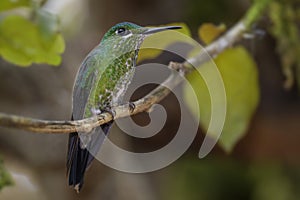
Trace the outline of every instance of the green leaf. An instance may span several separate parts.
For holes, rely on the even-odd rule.
[[[65,46],[64,41],[61,35],[57,30],[53,24],[57,23],[57,19],[53,17],[49,15],[43,15],[37,18],[37,23],[33,23],[33,22],[20,16],[13,15],[5,17],[0,23],[0,55],[6,60],[17,65],[22,66],[28,66],[34,63],[45,63],[53,65],[59,65],[61,61],[61,57],[60,55],[64,50]],[[51,25],[43,25],[48,22]]]
[[[234,47],[236,48],[229,49],[220,54],[215,60],[215,62],[220,72],[223,79],[226,92],[227,104],[227,110],[225,124],[220,138],[218,142],[226,152],[230,152],[234,146],[242,137],[246,132],[259,100],[259,87],[257,70],[257,66],[247,51],[242,47]],[[185,99],[192,113],[193,113],[197,116],[196,112],[200,107],[200,123],[205,130],[207,129],[210,121],[211,111],[211,106],[210,95],[203,79],[196,71],[187,76],[194,90],[193,92],[189,87],[184,87]],[[190,101],[192,93],[196,93],[198,101],[197,103]],[[212,65],[204,64],[198,69],[203,70],[208,70]],[[215,133],[207,133],[214,138]]]
[[[0,3],[0,11],[4,11],[20,7],[30,6],[31,0],[1,0]]]
[[[144,60],[149,59],[153,59],[160,55],[166,47],[174,43],[181,42],[186,42],[183,37],[179,37],[174,35],[174,37],[171,36],[169,32],[165,31],[167,32],[162,32],[155,34],[152,36],[146,38],[142,44],[138,55],[138,63]],[[186,24],[184,23],[170,23],[172,24],[161,25],[164,26],[180,26],[183,28],[176,30],[176,31],[184,35],[191,36],[191,34],[190,30]],[[150,46],[157,46],[157,48],[149,48],[147,47],[152,47]]]
[[[225,24],[215,25],[211,23],[203,23],[198,29],[198,36],[205,44],[209,44],[210,43],[220,36],[225,30],[226,32],[226,26]]]

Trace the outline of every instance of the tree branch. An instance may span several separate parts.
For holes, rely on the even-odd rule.
[[[135,107],[133,111],[129,103],[112,108],[113,117],[108,111],[98,115],[98,116],[80,120],[70,121],[54,121],[42,120],[1,113],[0,114],[0,126],[25,130],[38,133],[69,133],[77,131],[86,132],[102,124],[104,124],[114,119],[125,117],[150,110],[151,106],[159,102],[167,96],[170,92],[169,88],[171,89],[175,87],[181,82],[181,78],[172,73],[163,83],[144,97],[134,102]],[[248,31],[253,23],[254,23],[262,16],[263,12],[271,0],[257,0],[250,8],[243,19],[241,20],[221,37],[206,47],[205,50],[211,57],[215,57],[226,49],[231,47],[235,43],[240,40],[244,33]],[[198,66],[207,61],[207,56],[201,53],[182,63],[170,62],[169,67],[174,70],[179,71],[184,75],[191,71],[191,66]]]

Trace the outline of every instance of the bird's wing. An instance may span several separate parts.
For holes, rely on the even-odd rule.
[[[89,96],[95,86],[95,83],[98,70],[97,67],[98,64],[96,59],[95,59],[93,55],[89,55],[84,61],[81,66],[77,74],[76,81],[74,85],[73,92],[73,116],[74,120],[76,120],[84,118],[85,109],[88,102]]]
[[[84,176],[86,169],[90,164],[99,150],[112,123],[108,123],[94,129],[90,132],[92,133],[87,136],[89,142],[82,145],[82,140],[85,140],[85,135],[75,132],[70,134],[69,139],[68,151],[67,158],[67,172],[69,179],[69,185],[71,185],[79,192],[82,186]],[[77,74],[76,81],[74,85],[73,92],[73,112],[72,119],[76,120],[84,118],[87,105],[89,102],[90,95],[97,85],[97,77],[101,76],[102,71],[101,70],[99,61],[95,58],[95,51],[88,55],[82,64]]]

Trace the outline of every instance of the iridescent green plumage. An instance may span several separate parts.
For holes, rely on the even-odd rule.
[[[93,116],[110,109],[111,107],[121,103],[122,99],[133,76],[139,48],[146,36],[153,33],[169,29],[176,29],[180,27],[170,27],[148,28],[125,22],[116,25],[109,30],[104,36],[100,43],[95,49],[91,51],[82,64],[78,72],[73,92],[73,119],[77,120]],[[84,133],[71,133],[69,139],[69,144],[67,165],[69,180],[69,185],[71,185],[79,192],[82,186],[85,171],[97,153],[112,123],[112,122],[100,126],[96,128],[88,134]]]
[[[117,25],[107,32],[100,43],[88,56],[84,62],[78,73],[77,79],[74,87],[73,98],[73,115],[74,119],[80,119],[90,117],[94,114],[93,111],[106,109],[111,106],[113,95],[117,90],[116,86],[121,82],[122,77],[126,77],[127,73],[133,73],[136,58],[137,58],[138,49],[140,45],[145,37],[143,34],[138,34],[138,31],[142,32],[145,28],[129,23],[122,23]],[[122,36],[117,34],[117,32],[121,27],[132,33]],[[124,90],[131,80],[131,79],[124,83]],[[78,107],[82,107],[79,110]]]

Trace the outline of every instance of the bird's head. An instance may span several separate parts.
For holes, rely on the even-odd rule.
[[[102,41],[110,38],[113,37],[122,39],[131,38],[132,35],[132,38],[145,38],[145,37],[154,33],[160,32],[163,31],[175,29],[179,29],[182,27],[178,26],[174,26],[154,27],[144,27],[131,23],[127,22],[123,22],[123,23],[116,24],[116,25],[109,29],[102,39]]]
[[[106,58],[108,62],[112,62],[110,60],[120,59],[120,57],[126,57],[134,56],[134,60],[138,59],[137,58],[137,53],[142,43],[146,37],[154,33],[160,32],[162,31],[182,28],[178,26],[153,27],[144,27],[131,23],[127,22],[123,22],[116,25],[109,29],[105,34],[102,39],[100,43],[100,47],[101,51],[105,52],[105,54],[110,56]]]

